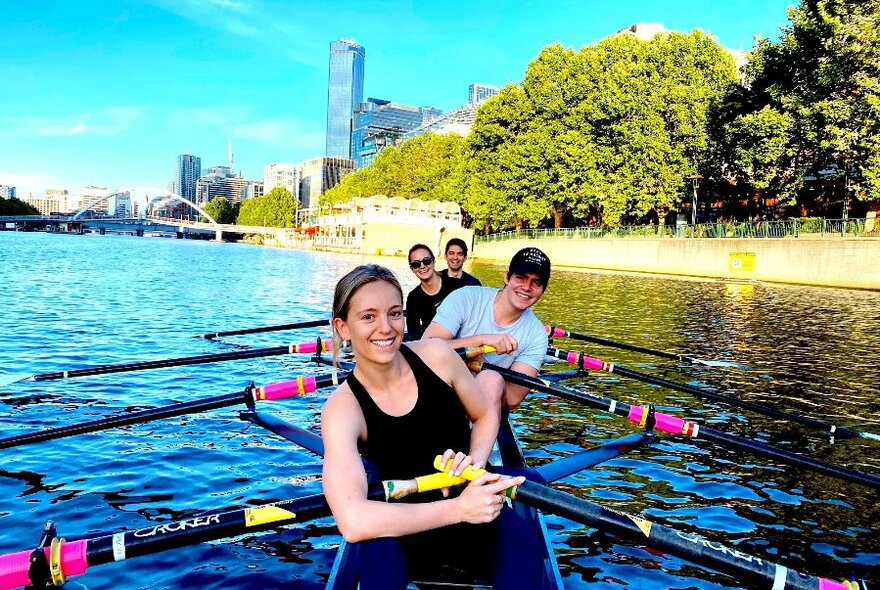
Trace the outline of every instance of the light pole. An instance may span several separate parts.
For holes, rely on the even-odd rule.
[[[704,177],[697,172],[687,178],[693,183],[693,195],[692,218],[692,225],[696,225],[697,197],[698,189],[700,182]]]

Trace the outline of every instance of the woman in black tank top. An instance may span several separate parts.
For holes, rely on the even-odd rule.
[[[457,497],[416,497],[411,503],[386,503],[367,500],[367,480],[361,456],[379,469],[382,478],[408,478],[433,472],[433,458],[439,454],[452,463],[452,473],[458,473],[469,465],[484,467],[498,430],[499,420],[462,360],[443,340],[414,341],[409,348],[401,346],[404,332],[402,292],[394,274],[381,266],[367,265],[356,268],[337,283],[333,306],[334,356],[343,339],[351,342],[357,368],[327,401],[322,414],[322,432],[325,448],[323,480],[324,491],[342,535],[361,550],[361,588],[405,588],[415,561],[443,552],[444,559],[457,550],[485,564],[484,556],[476,555],[492,543],[493,528],[485,526],[497,518],[503,505],[503,490],[523,482],[522,478],[501,479],[489,473],[470,483]],[[467,527],[467,531],[450,533],[454,525]]]

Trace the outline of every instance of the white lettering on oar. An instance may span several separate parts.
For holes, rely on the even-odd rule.
[[[112,548],[114,561],[121,561],[126,559],[125,534],[124,532],[120,533],[115,533],[112,538]]]
[[[710,541],[699,536],[690,534],[684,532],[676,531],[676,534],[681,538],[692,543],[703,546],[716,552],[731,556],[749,562],[754,562],[763,567],[764,561],[759,558],[727,547],[717,542]]]
[[[786,586],[787,573],[787,569],[785,566],[777,565],[774,578],[774,582],[771,590],[784,590]]]
[[[198,528],[214,524],[219,524],[219,515],[210,515],[212,516],[197,517],[192,519],[179,521],[161,525],[147,529],[142,529],[134,532],[133,535],[139,538],[143,538],[183,531],[189,529]]]

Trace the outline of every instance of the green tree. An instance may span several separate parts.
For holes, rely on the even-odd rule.
[[[725,162],[732,171],[758,188],[770,187],[792,203],[806,176],[829,170],[838,172],[861,198],[880,198],[880,0],[803,0],[799,6],[789,9],[789,24],[783,30],[779,42],[759,40],[752,53],[748,73],[749,90],[741,99],[741,107],[723,137]],[[769,147],[762,147],[762,141],[771,143]]]
[[[7,199],[0,197],[0,215],[10,216],[15,215],[41,215],[35,207],[16,198]]]
[[[427,133],[403,142],[400,146],[386,148],[378,155],[372,165],[349,174],[337,185],[322,196],[321,203],[332,203],[346,201],[354,197],[367,197],[378,194],[462,203],[464,183],[464,139],[456,134],[441,134]]]
[[[241,206],[236,223],[240,225],[246,225],[270,227],[294,227],[296,223],[297,201],[286,187],[275,187],[266,195],[245,200]]]
[[[229,224],[234,223],[238,215],[238,204],[233,205],[224,197],[220,196],[213,199],[206,205],[205,210],[213,219],[222,224]]]

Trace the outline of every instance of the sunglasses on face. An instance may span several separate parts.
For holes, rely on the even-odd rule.
[[[416,270],[423,266],[430,266],[434,262],[434,258],[430,256],[427,256],[419,260],[410,261],[409,265],[412,270]]]

